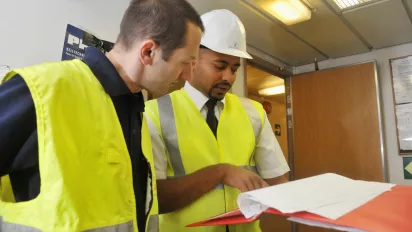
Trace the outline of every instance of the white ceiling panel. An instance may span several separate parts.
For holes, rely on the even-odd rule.
[[[412,41],[412,25],[406,10],[403,5],[401,0],[389,0],[387,1],[383,1],[376,4],[372,4],[361,8],[349,11],[343,13],[344,17],[354,26],[375,49],[387,47],[405,43]]]
[[[228,9],[235,13],[241,20],[245,26],[247,34],[247,42],[254,47],[292,66],[296,66],[313,62],[315,56],[319,60],[324,60],[326,58],[309,46],[295,37],[294,35],[286,31],[281,27],[244,4],[240,1],[236,0],[188,0],[201,14],[211,10],[222,8]]]
[[[412,0],[384,0],[354,9],[347,10],[342,12],[333,0],[301,0],[314,10],[312,14],[312,19],[290,26],[286,26],[254,9],[240,0],[189,0],[201,14],[214,9],[228,9],[237,14],[244,24],[246,29],[249,47],[265,55],[270,56],[290,66],[297,66],[310,63],[316,58],[320,61],[329,58],[335,58],[367,52],[371,49],[376,49],[412,42],[412,24],[410,18],[412,6]],[[255,65],[261,65],[258,58]]]
[[[312,3],[316,6],[316,11],[312,14],[312,18],[310,20],[290,26],[290,29],[299,36],[303,38],[311,44],[330,57],[333,58],[351,55],[370,51],[355,34],[331,11],[324,5],[316,2],[318,4]]]

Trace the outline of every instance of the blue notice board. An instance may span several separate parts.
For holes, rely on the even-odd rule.
[[[67,26],[62,55],[62,60],[82,59],[84,58],[85,50],[88,46],[93,46],[99,48],[102,52],[106,53],[112,49],[114,44],[108,41],[102,40],[98,38],[92,34],[87,32],[72,25],[68,24]]]

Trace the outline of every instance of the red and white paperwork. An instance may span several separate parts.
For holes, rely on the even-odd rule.
[[[253,191],[243,193],[237,198],[240,209],[200,222],[188,226],[196,226],[221,225],[247,223],[257,220],[262,213],[267,213],[286,216],[290,220],[309,225],[347,231],[362,231],[393,232],[412,231],[412,187],[398,186],[384,183],[360,181],[354,180],[334,174],[325,174]]]

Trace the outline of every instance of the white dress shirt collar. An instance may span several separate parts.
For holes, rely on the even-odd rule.
[[[184,88],[184,89],[192,100],[198,109],[200,111],[204,106],[209,99],[208,97],[207,97],[202,93],[198,90],[192,86],[187,82],[186,81]],[[224,106],[225,102],[225,99],[220,100],[223,104]]]

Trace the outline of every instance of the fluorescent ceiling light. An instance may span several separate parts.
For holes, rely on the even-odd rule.
[[[287,25],[291,25],[307,20],[311,19],[311,10],[304,4],[299,0],[256,0],[255,3],[270,14]]]
[[[365,4],[366,3],[372,2],[378,0],[334,0],[334,1],[338,6],[341,10],[344,10],[357,7]]]
[[[412,141],[412,137],[407,138],[403,139],[403,141]]]
[[[266,96],[282,94],[285,93],[285,86],[283,85],[279,86],[277,86],[264,89],[258,91],[260,95]]]

